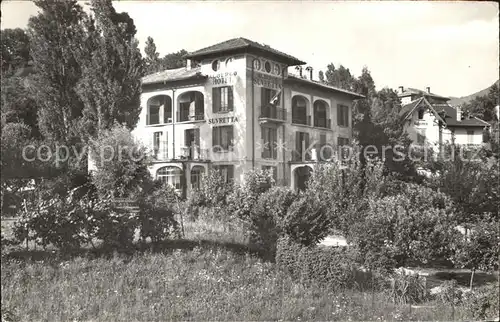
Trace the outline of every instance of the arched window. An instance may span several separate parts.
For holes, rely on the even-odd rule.
[[[203,174],[205,173],[205,169],[203,167],[199,166],[194,166],[191,171],[191,183],[192,189],[199,189],[200,187],[201,182]]]
[[[148,100],[147,107],[147,125],[160,124],[160,120],[162,120],[162,114],[163,116],[163,123],[167,123],[171,122],[172,118],[172,100],[169,96],[165,95],[159,95],[152,97]]]
[[[308,115],[307,114],[307,104],[308,102],[306,98],[302,96],[298,95],[292,98],[292,123],[308,125],[309,121]]]
[[[321,100],[316,100],[314,103],[313,107],[314,111],[314,126],[319,127],[326,128],[330,128],[330,121],[328,118],[328,112],[327,114],[328,105],[325,101]]]
[[[190,91],[184,93],[179,96],[179,110],[178,121],[180,122],[192,120],[204,120],[204,95],[200,92],[194,91]]]
[[[171,166],[166,166],[168,167],[163,167],[157,170],[156,175],[156,179],[161,181],[170,185],[176,189],[181,190],[182,188],[182,171],[180,168]]]

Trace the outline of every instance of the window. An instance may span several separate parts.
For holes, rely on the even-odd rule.
[[[204,118],[204,98],[202,93],[198,92],[186,92],[179,97],[179,116],[178,121],[201,120]]]
[[[304,97],[300,96],[294,96],[292,99],[292,123],[301,124],[307,125],[309,122],[308,123],[307,108],[307,101]]]
[[[330,125],[327,119],[327,106],[328,106],[326,102],[322,100],[318,100],[316,101],[315,101],[313,106],[314,112],[314,126],[319,127],[325,128],[329,128],[331,126]]]
[[[205,170],[203,167],[199,166],[194,166],[191,171],[191,185],[192,189],[199,189],[200,187],[201,182],[203,174],[204,174]]]
[[[303,132],[296,132],[296,140],[295,144],[296,146],[293,161],[302,161],[303,159],[303,154],[306,152],[309,147],[309,133]],[[310,155],[304,155],[304,157],[306,160],[310,159]]]
[[[171,120],[172,114],[172,101],[170,97],[166,95],[158,95],[149,99],[147,104],[148,108],[147,113],[147,125],[151,125],[160,124],[161,116],[163,112],[163,123],[169,123],[169,117]]]
[[[262,127],[261,129],[262,137],[262,158],[271,159],[277,159],[277,129],[275,128]]]
[[[277,118],[277,112],[276,105],[273,105],[272,101],[275,97],[277,93],[277,91],[270,89],[262,87],[261,90],[261,117]],[[279,96],[276,101],[277,101],[276,104],[279,100]]]
[[[218,60],[214,60],[212,63],[212,67],[213,71],[218,71],[220,68],[220,61]]]
[[[339,126],[348,127],[349,125],[349,109],[347,106],[343,105],[338,105],[337,112],[337,118],[338,124]]]
[[[163,132],[154,132],[153,135],[153,156],[154,154],[155,158],[159,158],[158,157],[160,153],[161,141],[161,139]]]
[[[231,85],[226,87],[217,87],[212,89],[213,99],[213,113],[222,113],[226,112],[233,111],[233,89]]]
[[[424,111],[425,113],[424,109],[419,109],[418,112],[418,120],[422,120],[424,117]]]
[[[266,60],[264,67],[265,67],[265,71],[268,73],[272,72],[271,71],[271,63],[267,61]]]
[[[474,131],[472,130],[468,130],[467,133],[467,144],[473,144],[474,142]]]
[[[213,146],[214,152],[219,152],[228,151],[232,150],[233,144],[233,126],[219,126],[213,128],[212,136],[213,138]]]
[[[168,184],[178,190],[182,189],[182,170],[176,167],[169,166],[158,169],[156,175],[157,180],[159,180],[164,183]]]
[[[234,165],[217,165],[213,167],[215,169],[213,170],[219,171],[225,180],[226,184],[227,183],[231,182],[234,178]]]

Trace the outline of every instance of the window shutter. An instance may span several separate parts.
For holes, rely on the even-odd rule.
[[[296,149],[295,154],[296,154],[295,158],[297,158],[299,157],[298,154],[301,154],[301,149],[302,145],[301,140],[301,132],[296,132],[296,136],[295,140],[296,144],[295,151]]]
[[[227,175],[228,181],[232,181],[234,178],[234,165],[230,165],[228,166],[227,167]]]
[[[227,136],[228,144],[228,148],[231,147],[231,151],[233,146],[234,132],[233,134],[234,129],[233,126],[231,126],[227,128]]]
[[[228,111],[233,111],[233,87],[229,87],[227,88],[228,92]]]
[[[150,113],[149,108],[150,110],[149,103],[146,109],[146,125],[149,125],[150,123]]]
[[[195,128],[194,130],[195,142],[196,146],[199,147],[200,147],[200,130],[199,128]]]
[[[304,137],[305,143],[305,148],[307,149],[309,146],[309,133],[304,133],[305,135],[305,139]]]
[[[213,113],[217,113],[219,111],[220,107],[220,88],[212,88],[212,101]]]
[[[341,120],[341,115],[340,111],[341,107],[340,105],[337,105],[337,125],[341,125],[342,119]]]
[[[214,151],[218,151],[219,150],[215,149],[215,146],[218,145],[219,140],[218,137],[218,128],[216,127],[214,127],[212,131],[212,146],[214,147]]]

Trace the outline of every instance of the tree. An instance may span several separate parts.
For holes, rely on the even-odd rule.
[[[487,122],[492,121],[498,121],[497,117],[495,113],[495,106],[499,105],[499,101],[500,93],[498,83],[494,83],[490,88],[488,94],[481,96],[476,97],[471,101],[463,107],[464,113],[468,115],[477,117]]]
[[[182,50],[165,55],[162,59],[162,66],[163,70],[168,69],[174,69],[184,67],[186,66],[186,60],[184,56],[189,53],[186,50],[182,49]]]
[[[318,74],[319,80],[321,83],[325,83],[325,77],[324,72],[320,70]]]
[[[91,141],[91,155],[96,165],[97,170],[92,174],[92,180],[100,193],[104,195],[110,193],[115,197],[130,197],[138,194],[144,186],[149,184],[152,180],[148,170],[149,160],[146,147],[135,141],[127,127],[121,125],[117,125],[109,130],[102,130],[98,138]]]
[[[92,19],[89,23],[92,29],[95,29],[92,55],[88,58],[80,57],[82,65],[82,76],[77,85],[76,91],[84,106],[82,125],[84,133],[90,138],[96,138],[100,131],[111,128],[115,122],[126,125],[128,129],[133,129],[137,123],[140,111],[140,99],[141,85],[140,78],[142,74],[143,64],[137,40],[129,38],[129,34],[123,32],[122,24],[116,25],[111,17],[115,13],[110,0],[93,0],[91,4],[95,17],[95,27]]]
[[[326,80],[326,84],[343,89],[348,90],[353,90],[353,84],[355,80],[348,69],[341,65],[337,70],[331,62],[327,67],[327,71],[325,73]]]
[[[80,139],[79,122],[85,107],[75,91],[77,84],[81,77],[81,67],[78,63],[78,57],[82,55],[90,55],[85,46],[85,32],[83,21],[86,15],[82,8],[75,0],[65,1],[40,0],[35,2],[41,11],[38,15],[30,18],[28,28],[31,44],[30,51],[36,72],[32,79],[31,94],[39,104],[39,127],[45,138],[57,142],[71,142]]]
[[[2,75],[9,74],[19,68],[27,66],[30,59],[30,45],[28,36],[25,31],[19,28],[14,29],[6,29],[2,30],[1,45],[1,57],[2,55],[1,65]]]
[[[156,50],[156,46],[152,37],[148,37],[146,43],[145,52],[146,56],[144,60],[145,66],[145,74],[151,74],[158,71],[162,68],[160,65],[159,54]]]
[[[474,226],[469,235],[459,241],[455,258],[455,261],[463,267],[471,269],[470,289],[472,290],[473,286],[474,274],[476,270],[490,271],[494,271],[498,266],[499,249],[498,246],[500,243],[500,232],[497,219],[492,218],[486,218],[477,222]]]

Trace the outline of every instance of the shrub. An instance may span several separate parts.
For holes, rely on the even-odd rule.
[[[267,251],[273,258],[276,252],[278,236],[282,236],[286,215],[289,208],[296,197],[296,193],[287,188],[281,187],[273,187],[259,196],[255,205],[250,213],[249,222],[250,243],[258,248]]]
[[[178,223],[175,219],[175,214],[174,205],[177,201],[178,196],[177,195],[174,188],[169,185],[165,185],[157,182],[151,190],[144,191],[137,202],[139,210],[137,215],[141,238],[144,240],[148,237],[154,242],[158,242],[164,240],[174,234],[178,237],[180,232]]]
[[[468,293],[464,300],[465,305],[472,314],[473,318],[482,320],[489,319],[498,318],[500,310],[499,303],[499,284],[494,284],[482,288],[474,292]]]
[[[372,269],[382,269],[390,271],[396,268],[413,262],[426,263],[432,260],[452,257],[452,248],[459,233],[454,228],[453,205],[450,199],[445,195],[424,187],[413,184],[406,184],[404,188],[399,195],[380,198],[370,198],[363,220],[357,222],[352,226],[351,235],[355,245],[363,256],[363,264]]]
[[[150,161],[147,155],[147,149],[132,137],[130,130],[123,126],[117,125],[111,129],[101,131],[97,140],[91,140],[91,157],[95,163],[96,169],[92,176],[92,181],[95,185],[100,193],[104,195],[110,193],[114,197],[129,197],[134,195],[140,191],[142,186],[149,183],[152,180],[148,168]]]
[[[370,274],[365,274],[357,269],[356,259],[357,255],[352,249],[345,247],[321,247],[317,246],[309,247],[304,246],[293,241],[288,238],[280,238],[278,242],[276,261],[278,268],[288,273],[295,279],[307,284],[315,284],[321,287],[333,289],[361,289],[367,287],[372,280]]]
[[[390,282],[389,295],[392,302],[398,304],[409,304],[422,303],[428,299],[428,294],[426,288],[426,284],[425,277],[421,277],[417,274],[409,275],[405,275],[395,274]]]

